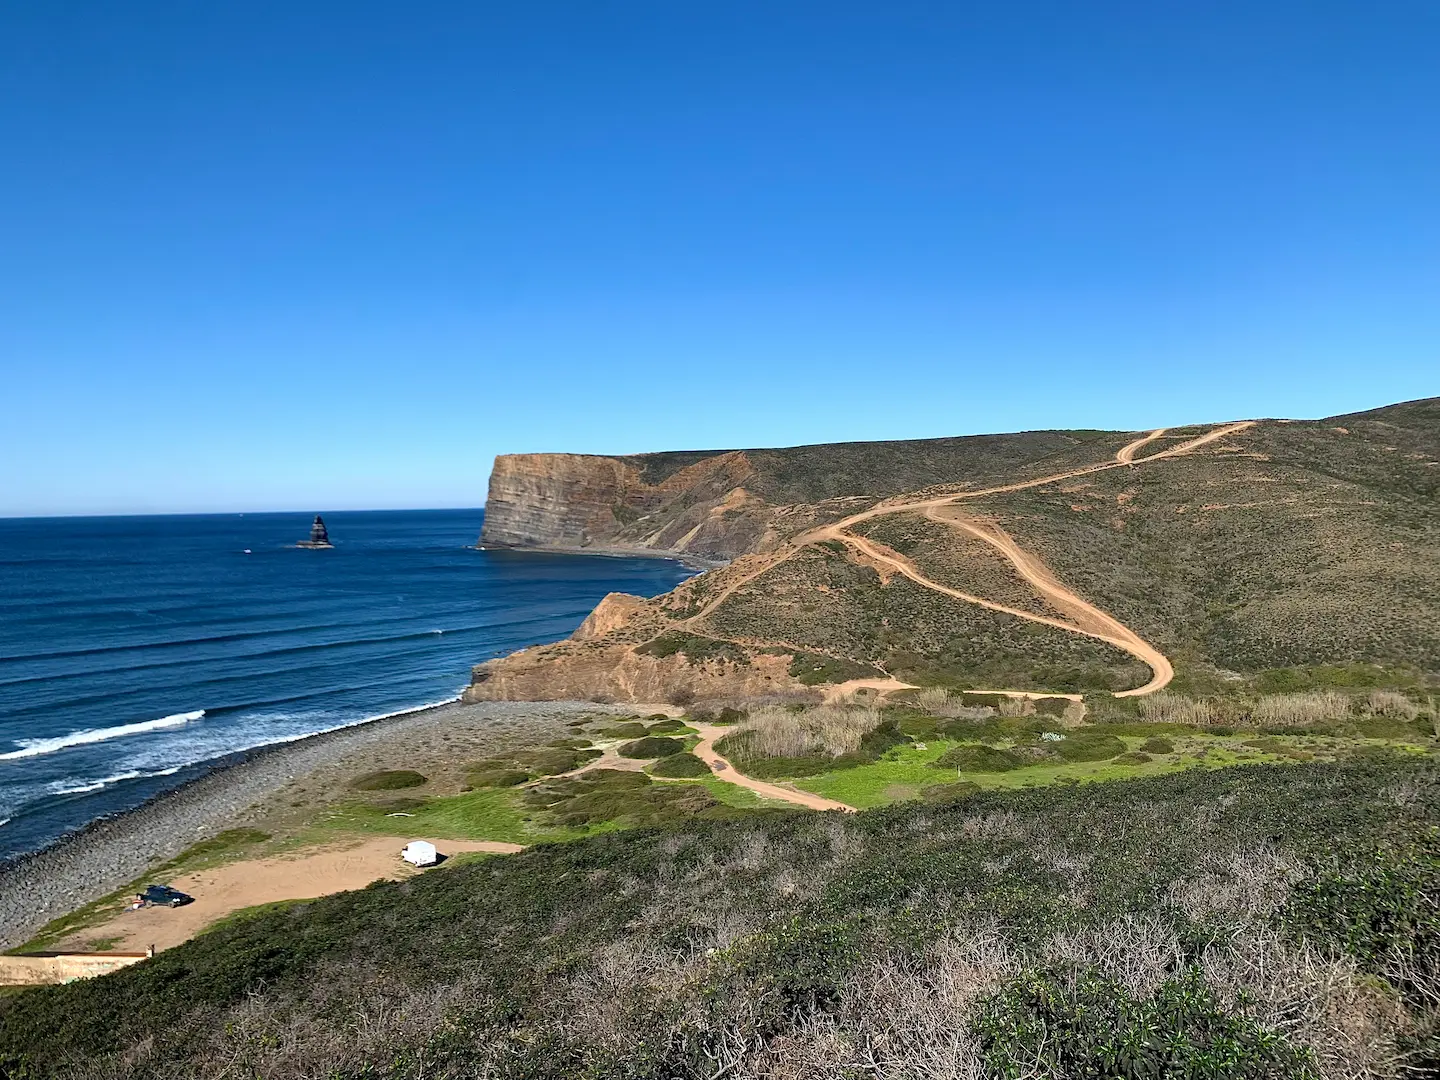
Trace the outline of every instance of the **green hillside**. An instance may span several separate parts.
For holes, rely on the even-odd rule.
[[[0,1057],[8,1076],[337,1078],[841,1076],[846,1061],[875,1076],[1075,1076],[1334,1077],[1415,1075],[1440,1066],[1437,1020],[1440,940],[1440,773],[1431,759],[1382,756],[1329,765],[1260,766],[1099,785],[974,794],[946,804],[910,804],[851,816],[797,812],[612,834],[492,859],[232,920],[188,944],[114,976],[0,999]]]

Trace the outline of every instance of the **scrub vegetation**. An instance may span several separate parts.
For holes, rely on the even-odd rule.
[[[1023,791],[958,790],[948,801],[908,803],[857,815],[783,811],[724,822],[690,814],[671,827],[642,827],[464,865],[234,920],[148,962],[104,978],[0,999],[0,1066],[12,1077],[465,1077],[830,1077],[853,1075],[983,1079],[1021,1076],[1341,1078],[1417,1076],[1440,1067],[1437,913],[1440,908],[1440,771],[1432,758],[1391,754],[1337,763],[1266,765]],[[588,792],[556,780],[546,798],[576,814],[644,776],[598,777]]]

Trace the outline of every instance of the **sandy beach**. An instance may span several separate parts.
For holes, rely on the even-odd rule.
[[[330,802],[347,796],[348,779],[377,768],[415,768],[430,778],[424,793],[447,794],[461,790],[465,763],[514,747],[534,745],[569,733],[566,723],[583,716],[633,715],[638,708],[577,702],[499,702],[474,704],[448,704],[399,715],[256,750],[134,810],[98,822],[44,850],[12,861],[0,869],[0,949],[22,945],[48,922],[118,889],[194,844],[225,829],[246,825],[280,833]],[[329,874],[338,889],[361,887],[394,862],[387,853],[383,861],[355,862],[353,871]],[[487,849],[448,843],[455,851]],[[390,838],[381,838],[385,853],[394,845]],[[196,918],[210,910],[197,906]]]

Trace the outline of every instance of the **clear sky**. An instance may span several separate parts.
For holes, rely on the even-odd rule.
[[[903,3],[450,2],[36,3],[0,6],[0,514],[473,506],[483,501],[491,457],[507,451],[627,452],[948,435],[1047,427],[1142,427],[1262,415],[1315,417],[1440,393],[1440,5],[1431,0]]]

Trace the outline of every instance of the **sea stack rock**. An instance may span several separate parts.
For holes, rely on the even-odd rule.
[[[300,542],[297,546],[301,548],[316,549],[327,549],[333,547],[328,537],[328,533],[322,517],[317,514],[311,527],[309,540]]]

